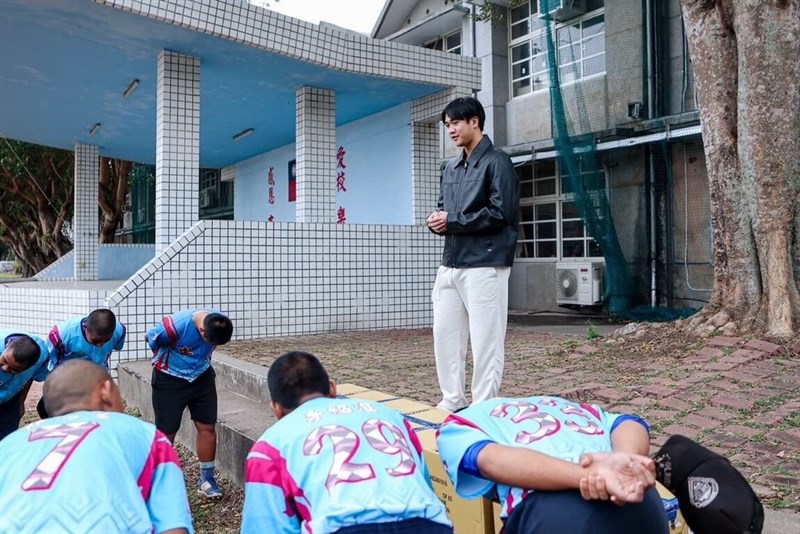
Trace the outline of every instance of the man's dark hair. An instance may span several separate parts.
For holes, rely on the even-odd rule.
[[[89,314],[86,321],[85,326],[88,333],[105,338],[110,338],[112,337],[116,327],[116,318],[114,313],[108,309],[96,309]]]
[[[268,387],[272,401],[276,402],[286,409],[292,410],[299,406],[301,398],[310,394],[318,393],[326,397],[330,391],[330,381],[327,373],[318,359],[311,353],[300,351],[292,351],[284,354],[277,358],[270,367],[268,373]]]
[[[41,353],[41,349],[34,339],[27,335],[21,334],[8,343],[6,348],[9,349],[16,362],[27,370],[37,363]]]
[[[203,319],[203,326],[205,330],[205,337],[207,341],[215,345],[223,345],[229,342],[232,336],[233,326],[231,320],[227,317],[218,313],[210,313]]]
[[[461,97],[453,100],[446,106],[441,115],[441,120],[444,124],[448,117],[452,120],[469,120],[473,117],[477,117],[479,128],[483,132],[485,119],[485,112],[483,106],[477,99],[470,97]]]

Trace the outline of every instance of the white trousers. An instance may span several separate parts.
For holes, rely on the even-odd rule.
[[[465,393],[465,362],[468,340],[471,344],[474,365],[472,380],[472,402],[476,403],[497,396],[502,378],[504,362],[504,348],[508,311],[508,284],[511,267],[501,267],[450,268],[440,265],[432,293],[434,350],[439,384],[443,397],[438,407],[455,411],[468,405]]]

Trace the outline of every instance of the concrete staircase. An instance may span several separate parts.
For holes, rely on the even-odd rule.
[[[251,447],[264,431],[276,421],[269,406],[270,401],[267,385],[267,368],[231,358],[215,351],[213,365],[215,369],[218,395],[217,454],[217,468],[233,481],[244,485],[244,460]],[[128,406],[139,410],[144,420],[154,421],[151,397],[151,380],[152,368],[149,360],[123,363],[117,367],[119,387]],[[176,441],[195,452],[196,431],[186,409]]]

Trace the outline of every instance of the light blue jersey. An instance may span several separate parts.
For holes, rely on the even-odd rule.
[[[193,381],[209,368],[215,346],[204,340],[194,323],[193,318],[197,312],[222,313],[217,309],[186,309],[164,317],[158,324],[148,330],[147,335],[147,341],[153,353],[152,364],[156,369],[167,374],[190,381]]]
[[[26,332],[11,330],[0,330],[0,354],[4,351],[8,343],[16,337],[20,335],[26,335],[32,338],[40,346],[40,353],[38,361],[30,368],[20,373],[16,374],[7,373],[0,369],[0,404],[4,403],[12,399],[15,395],[21,391],[28,381],[33,380],[40,382],[44,381],[48,373],[48,351],[45,342],[38,337]]]
[[[27,533],[156,533],[183,527],[191,533],[193,529],[180,462],[169,440],[151,424],[121,413],[83,411],[38,422],[17,430],[0,442],[2,457],[0,464],[0,532]]]
[[[88,318],[83,317],[70,319],[53,327],[48,336],[47,344],[50,355],[49,369],[53,369],[65,361],[72,359],[84,359],[95,363],[107,369],[112,351],[122,350],[126,336],[126,327],[117,319],[115,330],[111,338],[101,346],[93,345],[86,339],[83,326]]]
[[[487,440],[506,446],[527,448],[568,462],[579,463],[581,455],[587,452],[608,452],[612,450],[610,435],[615,422],[620,415],[606,413],[597,406],[571,402],[563,398],[534,396],[526,398],[496,398],[479,403],[449,416],[439,431],[437,440],[440,456],[458,494],[468,499],[485,495],[495,489],[502,507],[501,517],[506,518],[510,513],[531,491],[507,486],[458,470],[464,456],[471,445]]]
[[[306,402],[268,429],[254,445],[246,460],[245,499],[242,521],[242,533],[330,533],[346,526],[398,521],[420,518],[450,526],[444,507],[433,492],[418,440],[399,412],[368,400],[316,398]]]

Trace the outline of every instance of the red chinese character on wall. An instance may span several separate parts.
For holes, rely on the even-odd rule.
[[[341,168],[343,169],[347,167],[344,163],[344,157],[346,153],[345,149],[341,146],[340,146],[337,151],[337,158],[338,162],[337,164],[337,168]]]
[[[275,218],[274,215],[270,214],[268,217],[268,222],[274,222]]]
[[[275,204],[274,187],[275,183],[274,176],[274,167],[270,166],[268,173],[268,186],[269,184],[268,193],[268,200],[270,204]]]
[[[346,212],[344,207],[340,206],[338,209],[337,216],[337,224],[342,224],[346,223]]]
[[[345,183],[345,173],[344,171],[340,171],[337,176],[337,185],[336,183],[337,192],[346,192],[347,190]]]

